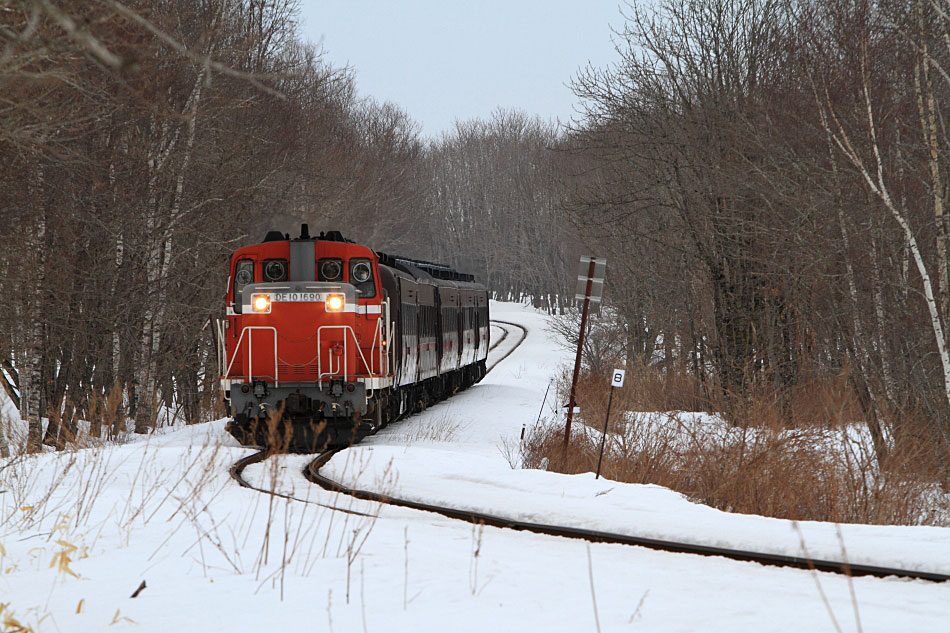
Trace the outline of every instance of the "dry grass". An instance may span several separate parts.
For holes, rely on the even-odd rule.
[[[407,432],[400,439],[407,444],[412,444],[418,442],[429,442],[436,443],[453,441],[461,428],[461,423],[456,420],[453,414],[450,410],[437,418],[432,418],[423,422],[415,421]]]
[[[753,393],[730,411],[728,422],[716,417],[681,413],[702,402],[701,385],[682,374],[648,376],[638,370],[627,374],[627,386],[615,392],[601,476],[617,481],[656,484],[682,492],[691,499],[723,510],[788,519],[877,524],[950,524],[950,501],[938,484],[935,456],[929,446],[916,442],[894,441],[883,470],[862,427],[853,423],[857,417],[855,401],[839,381],[814,382],[780,399],[766,392]],[[567,451],[563,447],[563,423],[541,425],[529,432],[520,448],[520,461],[524,467],[537,468],[546,457],[549,470],[574,474],[596,470],[609,386],[605,377],[587,377],[579,383],[577,398],[582,414]],[[665,411],[669,413],[626,413],[645,410]],[[686,390],[674,397],[680,387]]]
[[[742,398],[724,398],[717,384],[705,383],[687,371],[675,368],[662,371],[643,365],[627,366],[625,385],[614,393],[614,410],[641,411],[719,411],[735,425],[776,426],[788,428],[827,427],[860,420],[864,417],[845,375],[809,380],[786,390],[779,390],[763,384],[755,387]],[[606,410],[609,376],[584,374],[578,380],[577,402],[585,411],[585,417],[602,422]],[[558,391],[564,395],[568,392],[571,376],[566,369],[558,379]]]

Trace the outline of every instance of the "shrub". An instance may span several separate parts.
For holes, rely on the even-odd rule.
[[[682,412],[701,402],[701,386],[682,373],[657,374],[639,367],[627,375],[626,387],[615,390],[601,476],[617,481],[656,484],[682,492],[691,499],[723,510],[789,519],[878,524],[948,524],[948,498],[937,484],[936,454],[919,444],[893,438],[884,469],[879,463],[865,428],[856,422],[857,408],[850,393],[834,380],[805,385],[785,401],[803,403],[794,412],[767,390],[753,392],[725,417]],[[537,468],[546,457],[548,470],[573,474],[596,470],[609,387],[607,377],[585,376],[578,384],[577,402],[582,409],[568,447],[563,449],[563,424],[544,423],[528,433],[519,450],[523,467]],[[564,392],[570,384],[562,377],[558,385]],[[635,413],[648,408],[666,413]]]

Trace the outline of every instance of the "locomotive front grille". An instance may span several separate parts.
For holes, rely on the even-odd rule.
[[[317,369],[315,365],[306,365],[300,366],[292,365],[288,363],[279,362],[279,372],[282,380],[307,380],[312,381],[316,379]]]

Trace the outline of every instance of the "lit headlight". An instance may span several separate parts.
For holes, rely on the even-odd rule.
[[[327,311],[340,311],[343,309],[345,302],[345,296],[336,294],[331,294],[327,296],[325,305]]]
[[[269,313],[271,310],[271,300],[268,295],[260,294],[252,295],[252,310],[256,313]]]

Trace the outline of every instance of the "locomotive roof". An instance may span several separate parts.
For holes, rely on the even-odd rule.
[[[377,252],[381,264],[396,268],[401,267],[418,276],[453,281],[474,282],[474,275],[459,272],[447,266],[436,263]]]
[[[319,235],[310,236],[308,224],[301,224],[301,233],[299,237],[295,238],[291,238],[289,233],[282,233],[276,230],[271,230],[267,232],[263,240],[263,243],[277,241],[289,241],[293,239],[293,241],[327,241],[349,243],[355,242],[344,237],[340,231],[332,231],[320,232]]]
[[[466,283],[475,283],[475,277],[471,274],[459,272],[449,266],[429,261],[376,252],[381,264],[404,271],[419,279],[427,278]],[[278,241],[327,241],[354,244],[352,240],[345,238],[340,231],[326,231],[314,236],[309,235],[309,225],[305,223],[301,225],[300,237],[291,238],[289,234],[274,230],[268,231],[264,238],[263,243]]]

